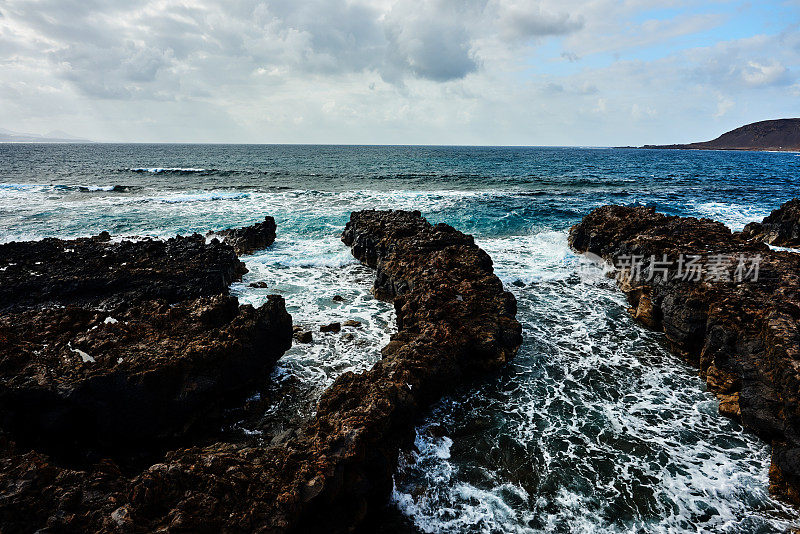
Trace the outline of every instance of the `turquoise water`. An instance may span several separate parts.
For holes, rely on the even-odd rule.
[[[716,401],[693,371],[666,351],[660,337],[635,325],[627,315],[624,299],[608,279],[579,267],[579,259],[567,247],[566,230],[594,207],[610,203],[651,205],[667,213],[711,217],[738,229],[799,193],[800,158],[796,154],[539,148],[245,146],[241,145],[0,145],[0,241],[86,235],[105,230],[119,236],[162,236],[249,224],[273,214],[278,224],[278,240],[269,250],[244,258],[251,272],[231,289],[243,301],[260,304],[270,292],[283,293],[295,322],[315,331],[315,344],[294,346],[278,364],[267,391],[293,391],[292,401],[280,401],[265,414],[268,426],[242,420],[237,429],[250,435],[308,416],[320,391],[346,370],[362,370],[373,364],[395,326],[391,306],[370,297],[373,272],[355,262],[338,238],[351,210],[370,208],[418,209],[433,222],[447,222],[474,235],[492,257],[499,277],[517,297],[526,340],[516,360],[500,374],[460,390],[436,405],[418,427],[415,449],[403,452],[392,503],[423,532],[775,532],[800,523],[797,512],[771,499],[767,493],[768,446],[717,414]],[[363,323],[348,336],[318,333],[319,325],[354,318]],[[267,290],[248,287],[253,281],[267,282]]]

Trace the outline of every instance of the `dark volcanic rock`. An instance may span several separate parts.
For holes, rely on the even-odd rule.
[[[163,241],[153,240],[110,242],[106,236],[69,240],[49,239],[27,242],[13,242],[0,245],[0,310],[13,306],[17,308],[54,304],[61,305],[88,305],[107,308],[144,300],[163,299],[170,303],[205,296],[227,293],[229,285],[247,271],[231,247],[220,243],[207,244],[200,234],[187,237],[178,237]]]
[[[298,342],[303,343],[313,343],[313,335],[311,331],[304,331],[300,330],[294,332],[294,337]]]
[[[0,523],[15,531],[47,526],[52,530],[226,532],[342,532],[367,527],[372,516],[387,503],[400,446],[413,443],[414,424],[429,405],[461,382],[500,368],[515,354],[522,341],[515,300],[493,273],[490,257],[467,236],[446,225],[431,226],[416,212],[354,212],[342,238],[358,258],[377,268],[375,293],[394,300],[399,329],[373,368],[361,374],[345,373],[322,395],[313,419],[295,432],[276,437],[269,447],[245,447],[221,443],[172,451],[159,463],[130,478],[119,474],[113,464],[101,463],[81,471],[55,466],[39,454],[15,452],[11,443],[0,466]]]
[[[800,246],[800,199],[794,199],[785,203],[775,210],[760,223],[756,222],[748,223],[742,232],[745,238],[759,240],[775,246],[794,247]]]
[[[226,242],[233,246],[237,254],[242,255],[247,255],[259,250],[269,247],[274,241],[276,237],[276,224],[273,217],[267,215],[264,220],[251,226],[239,228],[222,230],[215,232],[209,232],[208,236],[219,236]]]
[[[431,226],[416,212],[354,212],[342,238],[358,258],[377,268],[375,294],[394,299],[399,330],[383,351],[383,359],[363,374],[344,373],[321,397],[315,417],[282,445],[266,448],[241,448],[221,444],[177,451],[129,482],[127,494],[107,505],[105,514],[79,508],[74,517],[92,516],[92,525],[104,520],[121,507],[139,528],[213,532],[349,531],[366,525],[374,513],[383,508],[389,495],[400,446],[413,442],[414,423],[428,405],[463,381],[497,369],[513,357],[521,342],[521,327],[515,318],[516,302],[493,273],[490,258],[467,236],[446,225]]]
[[[77,455],[120,455],[123,450],[142,450],[188,432],[197,422],[212,423],[211,412],[230,393],[243,390],[267,372],[291,343],[291,321],[281,297],[274,297],[258,311],[227,295],[229,285],[247,271],[230,246],[219,242],[207,243],[201,235],[160,240],[110,242],[110,236],[102,234],[95,238],[8,243],[0,246],[0,422],[0,426],[18,442],[78,461]]]
[[[292,325],[281,296],[271,296],[261,308],[239,305],[237,299],[228,295],[228,285],[246,271],[229,244],[208,242],[201,236],[113,243],[105,232],[98,237],[65,241],[55,239],[0,245],[0,502],[0,530],[5,532],[60,531],[129,531],[133,520],[123,507],[135,479],[123,475],[115,460],[131,470],[169,445],[190,441],[211,427],[216,435],[223,402],[244,394],[266,376],[279,356],[291,346]]]
[[[237,298],[220,294],[170,305],[165,301],[153,301],[109,312],[84,307],[44,308],[0,315],[0,427],[14,436],[15,440],[52,455],[77,461],[88,455],[128,457],[174,441],[194,429],[196,425],[214,425],[213,411],[224,399],[265,378],[276,361],[291,346],[291,317],[286,313],[283,298],[272,295],[263,307],[239,306]]]
[[[320,326],[320,332],[326,333],[329,332],[337,333],[337,332],[341,331],[341,323],[337,322],[334,322],[329,324]]]
[[[4,534],[40,532],[131,532],[131,521],[117,503],[124,503],[131,483],[113,461],[103,460],[85,470],[70,469],[53,464],[47,457],[37,452],[20,450],[0,436],[0,525]]]
[[[773,453],[770,475],[771,490],[800,505],[800,371],[797,364],[800,358],[800,254],[770,251],[767,246],[733,233],[723,224],[706,219],[671,217],[655,213],[653,209],[606,206],[593,211],[570,230],[570,244],[576,251],[594,253],[617,265],[617,282],[628,298],[633,316],[648,326],[663,332],[674,350],[698,367],[710,390],[718,395],[721,413],[741,420],[744,425],[772,443]],[[707,266],[697,281],[695,275],[688,276],[685,262],[682,275],[678,270],[681,257],[699,256],[698,264]],[[630,260],[634,255],[642,259],[641,274],[662,266],[666,256],[668,272],[660,271],[650,279],[635,276]],[[753,259],[760,256],[757,281],[752,275]],[[745,264],[749,274],[738,271],[740,264]]]

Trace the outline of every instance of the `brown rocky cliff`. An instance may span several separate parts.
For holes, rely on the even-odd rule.
[[[55,465],[39,452],[25,451],[0,440],[0,521],[21,532],[45,526],[54,531],[153,532],[332,532],[369,531],[371,518],[387,504],[400,447],[412,443],[415,423],[430,404],[460,384],[498,369],[514,356],[522,341],[521,328],[515,317],[516,301],[494,274],[490,257],[470,237],[446,225],[431,225],[416,212],[354,212],[342,237],[358,258],[377,269],[375,294],[395,302],[398,330],[373,368],[361,374],[345,373],[322,395],[315,418],[287,438],[262,447],[245,447],[224,443],[174,450],[140,473],[126,476],[112,463],[100,462],[82,470]]]
[[[655,260],[661,262],[666,254],[670,267],[666,278],[661,273],[649,280],[634,276],[632,268],[626,267],[617,271],[618,284],[628,297],[633,315],[649,327],[664,332],[669,343],[676,352],[698,367],[710,390],[718,395],[721,413],[735,418],[773,445],[773,456],[770,476],[771,490],[800,505],[800,365],[800,274],[800,255],[770,251],[767,246],[733,233],[723,224],[706,219],[671,217],[659,214],[650,208],[605,206],[590,213],[570,231],[569,243],[577,252],[590,252],[618,265],[621,258],[642,257],[641,272],[646,274]],[[729,279],[717,280],[706,271],[700,280],[680,276],[677,270],[680,256],[697,255],[705,265],[715,262],[714,257],[727,256]],[[738,257],[754,259],[760,256],[758,279],[735,276]]]

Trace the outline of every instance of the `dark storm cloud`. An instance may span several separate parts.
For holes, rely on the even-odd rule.
[[[37,35],[39,55],[49,58],[60,75],[88,95],[98,98],[172,98],[177,91],[197,94],[209,91],[208,84],[244,84],[254,72],[280,68],[289,72],[334,75],[372,71],[391,84],[401,85],[410,78],[444,82],[461,79],[481,68],[475,42],[496,31],[518,40],[577,31],[582,23],[566,14],[545,14],[537,8],[520,8],[482,0],[456,1],[445,0],[397,2],[390,6],[353,3],[345,0],[312,0],[304,3],[288,0],[213,2],[209,0],[184,1],[58,0],[9,0],[6,11],[20,33]],[[0,34],[0,48],[10,50],[13,39]]]
[[[568,34],[581,29],[585,25],[581,17],[575,18],[567,13],[544,13],[538,5],[533,4],[522,7],[516,7],[508,9],[502,20],[506,36],[510,38],[524,40],[543,37]]]

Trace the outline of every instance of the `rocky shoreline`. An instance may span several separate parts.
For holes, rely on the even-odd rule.
[[[107,528],[108,519],[100,516],[128,480],[122,473],[149,464],[166,450],[216,432],[225,402],[240,397],[265,380],[277,359],[291,346],[292,325],[282,297],[273,294],[261,308],[244,305],[228,294],[228,286],[247,272],[231,245],[197,235],[160,240],[112,241],[107,232],[95,237],[70,240],[49,239],[0,245],[0,522],[4,532],[24,532],[43,528],[73,530]],[[258,225],[246,235],[254,248],[264,243]]]
[[[792,201],[775,212],[762,223],[754,223],[747,231],[734,233],[721,223],[709,220],[662,215],[643,207],[606,206],[595,210],[570,230],[569,244],[577,252],[595,254],[614,266],[617,284],[627,297],[632,315],[647,327],[664,333],[667,342],[674,351],[699,369],[709,388],[720,399],[720,412],[741,422],[772,445],[772,464],[770,470],[770,489],[774,494],[800,505],[800,325],[800,254],[772,250],[760,241],[774,235],[796,236],[798,222]]]
[[[231,245],[238,255],[248,255],[253,253],[258,250],[264,249],[272,245],[276,237],[276,224],[273,217],[267,215],[263,221],[247,227],[229,229],[213,232],[209,232],[207,236],[220,238],[225,242]]]
[[[377,270],[374,292],[380,298],[394,301],[398,330],[373,368],[361,374],[344,373],[322,394],[315,417],[301,428],[272,438],[272,445],[256,447],[224,442],[173,449],[150,467],[127,469],[113,458],[120,443],[103,443],[100,437],[122,425],[75,438],[81,443],[100,443],[97,453],[63,461],[49,457],[46,446],[23,436],[21,421],[0,436],[0,522],[9,533],[47,528],[56,531],[148,532],[153,531],[226,532],[350,531],[366,527],[387,504],[400,447],[412,443],[414,424],[430,404],[462,382],[499,368],[514,356],[522,341],[520,324],[516,320],[516,301],[493,273],[491,258],[470,237],[446,225],[431,225],[417,212],[366,212],[353,213],[342,238],[358,259]],[[65,355],[82,370],[75,377],[94,377],[92,364],[112,370],[120,366],[153,391],[163,391],[173,373],[160,376],[148,370],[153,345],[166,348],[165,360],[175,360],[182,388],[167,389],[167,399],[215,398],[232,382],[264,376],[249,367],[248,347],[273,347],[260,361],[270,367],[293,334],[280,296],[258,309],[239,305],[226,294],[228,285],[242,270],[230,246],[211,240],[208,252],[219,255],[218,261],[197,260],[209,288],[186,287],[186,298],[154,296],[143,290],[141,298],[105,298],[108,280],[90,281],[81,270],[77,294],[93,296],[72,299],[91,309],[76,315],[65,303],[43,306],[61,294],[61,289],[33,298],[7,295],[7,314],[17,314],[0,339],[7,351],[2,360],[12,362],[3,376],[32,385],[46,375],[54,383],[71,374],[59,361],[47,374],[41,370]],[[82,318],[54,331],[52,354],[32,347],[25,357],[18,357],[19,344],[37,337],[36,317],[43,313]],[[219,373],[218,362],[230,358],[243,360],[242,373]],[[161,440],[161,429],[176,430],[175,418],[146,430],[149,439]],[[92,392],[124,391],[116,377],[111,386],[93,388]],[[217,343],[205,358],[190,348],[208,348],[207,338]],[[104,236],[91,239],[87,251],[108,240]],[[206,242],[199,237],[183,238],[195,248]],[[50,245],[77,250],[81,245],[64,242]],[[39,369],[27,369],[25,361],[43,361]],[[206,371],[197,376],[186,370],[196,364]],[[151,287],[131,282],[118,289]],[[104,304],[96,309],[87,306],[99,298]],[[186,437],[163,436],[167,444]],[[165,323],[174,321],[168,333],[162,333]],[[190,416],[180,433],[193,425]],[[33,265],[46,265],[42,257]],[[53,413],[46,420],[59,420]]]

